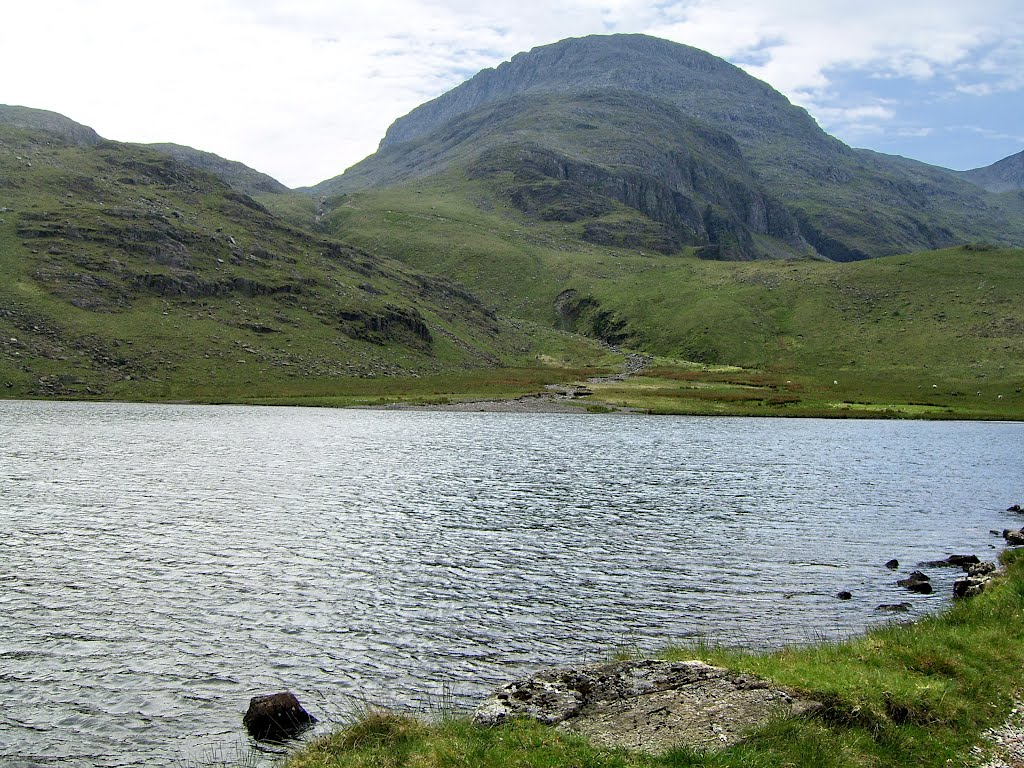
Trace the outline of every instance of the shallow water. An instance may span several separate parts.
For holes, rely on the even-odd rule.
[[[619,645],[651,651],[672,641],[697,639],[758,646],[846,636],[881,620],[876,605],[911,600],[912,616],[944,606],[954,572],[932,571],[938,594],[926,598],[901,591],[882,563],[895,556],[907,566],[958,551],[994,557],[1000,540],[989,533],[1020,520],[1001,511],[1021,498],[1024,425],[1004,424],[346,411],[307,409],[0,402],[0,701],[0,762],[5,766],[49,765],[114,766],[186,764],[223,749],[249,749],[240,722],[250,696],[290,688],[319,718],[337,721],[364,702],[409,706],[471,702],[499,683],[541,665],[603,659]],[[841,588],[855,594],[849,602],[834,598]]]

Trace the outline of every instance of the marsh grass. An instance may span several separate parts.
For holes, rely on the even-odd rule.
[[[533,722],[518,721],[494,728],[475,727],[465,715],[432,721],[377,709],[290,758],[285,768],[413,767],[431,768],[769,768],[788,766],[804,768],[915,768],[966,764],[966,757],[984,730],[1004,721],[1021,689],[1020,671],[1024,666],[1024,550],[1004,552],[1005,573],[982,596],[954,604],[947,612],[909,624],[896,624],[874,629],[855,639],[761,653],[718,647],[705,641],[665,650],[665,659],[697,658],[763,677],[811,696],[823,705],[815,715],[773,721],[737,745],[713,754],[682,748],[657,756],[597,747],[581,739]]]

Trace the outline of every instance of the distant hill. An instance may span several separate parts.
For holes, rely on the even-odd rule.
[[[1023,151],[996,162],[989,166],[956,173],[961,177],[993,193],[1000,193],[1019,190],[1024,190],[1024,151]]]
[[[494,69],[486,70],[392,124],[378,153],[347,171],[308,190],[322,196],[394,184],[451,172],[473,174],[472,166],[499,145],[518,146],[527,141],[572,162],[603,169],[596,185],[550,175],[553,181],[568,181],[640,211],[659,226],[674,218],[692,219],[692,207],[705,210],[727,246],[721,256],[746,258],[801,250],[787,217],[796,221],[799,238],[823,258],[845,261],[980,240],[1006,245],[1024,245],[1024,211],[1018,202],[998,199],[948,171],[901,158],[851,148],[822,131],[806,111],[791,104],[782,94],[727,62],[698,49],[641,35],[613,35],[570,39],[522,53]],[[717,175],[703,166],[703,158],[719,169],[721,153],[709,154],[699,137],[715,134],[739,149],[729,186],[714,181],[708,194],[690,182],[693,176]],[[608,172],[620,180],[641,171],[657,181],[646,193],[647,204],[638,207],[627,200],[629,193],[609,194]],[[773,229],[735,215],[743,200],[764,200],[787,235],[779,239]],[[549,131],[533,130],[520,119],[501,126],[500,113],[520,114],[526,102],[535,122],[558,128],[558,147],[550,146]],[[601,132],[619,130],[613,147],[601,147]],[[782,240],[774,247],[752,244],[759,234]],[[582,116],[589,98],[602,113],[592,120]],[[616,93],[620,106],[614,110],[600,92]],[[632,156],[627,149],[630,136],[642,148]],[[523,174],[514,162],[502,170],[514,176]],[[686,136],[676,133],[682,121],[690,121]],[[702,244],[720,246],[709,231]],[[662,147],[656,155],[648,151],[651,142]],[[680,228],[680,242],[694,241]],[[630,121],[638,115],[637,127],[630,134]]]
[[[270,176],[255,170],[239,162],[228,160],[215,154],[195,149],[191,147],[170,143],[153,143],[146,146],[170,156],[184,164],[210,172],[237,191],[250,195],[288,192],[288,187]]]
[[[65,143],[76,146],[94,146],[104,140],[92,128],[82,125],[60,114],[54,112],[20,106],[0,105],[0,125],[7,125],[11,127],[44,132]]]
[[[215,154],[172,143],[143,145],[167,155],[186,165],[212,173],[237,191],[247,194],[276,193],[289,191],[287,187],[269,176],[238,162],[227,160]],[[105,141],[94,129],[78,123],[63,115],[49,111],[19,106],[0,105],[0,124],[32,131],[41,131],[68,145],[82,147],[96,146]]]

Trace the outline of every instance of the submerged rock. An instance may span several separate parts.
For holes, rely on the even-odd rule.
[[[912,604],[908,602],[902,602],[895,604],[882,604],[877,606],[876,610],[880,612],[897,613],[904,613],[909,611],[912,606]]]
[[[473,721],[490,726],[517,717],[528,717],[586,737],[598,745],[659,753],[680,745],[703,750],[719,748],[738,742],[749,731],[780,715],[797,715],[814,709],[821,705],[755,678],[697,661],[676,662],[641,660],[547,670],[503,686],[477,708]]]
[[[836,597],[841,600],[850,600],[853,596],[851,592],[843,590],[837,593]]]
[[[318,721],[307,712],[291,692],[283,692],[275,694],[256,696],[251,698],[248,710],[243,719],[243,724],[252,737],[261,741],[281,741],[294,738]]]

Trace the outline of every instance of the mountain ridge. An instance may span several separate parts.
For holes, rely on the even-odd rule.
[[[1024,150],[1000,160],[988,166],[955,173],[959,176],[993,193],[1000,193],[1024,190]]]

